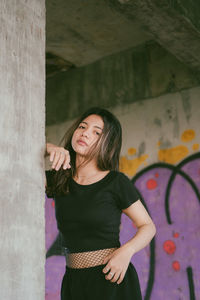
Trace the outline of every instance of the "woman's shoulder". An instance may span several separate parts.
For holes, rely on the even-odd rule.
[[[133,186],[133,184],[127,175],[120,171],[114,170],[112,170],[108,176],[108,182],[113,185],[116,191],[117,192],[123,188],[124,190],[127,187]]]
[[[114,178],[119,181],[124,182],[130,183],[131,181],[127,175],[120,171],[111,171],[114,172]]]
[[[117,196],[118,204],[120,208],[120,209],[124,209],[128,207],[133,203],[137,201],[140,198],[137,190],[133,182],[129,179],[127,175],[126,176],[123,172],[117,171],[115,171],[116,176],[115,177],[114,191]]]

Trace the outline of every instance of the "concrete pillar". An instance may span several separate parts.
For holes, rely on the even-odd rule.
[[[45,257],[44,234],[44,187],[43,164],[43,154],[45,138],[44,132],[45,120],[45,0],[0,0],[0,7],[0,71],[0,179],[0,300],[44,300],[44,269]]]

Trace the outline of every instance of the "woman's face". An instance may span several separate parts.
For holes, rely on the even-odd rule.
[[[101,117],[97,115],[90,115],[82,121],[74,132],[72,139],[72,147],[77,154],[82,155],[86,155],[93,145],[97,142],[101,135],[103,130],[104,124],[104,123]]]

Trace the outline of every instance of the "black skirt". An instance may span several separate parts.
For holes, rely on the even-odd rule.
[[[78,269],[73,269],[66,266],[66,272],[63,278],[61,290],[61,300],[103,300],[101,299],[110,300],[142,300],[141,291],[137,273],[132,263],[130,262],[123,280],[120,284],[110,282],[110,281],[105,279],[105,275],[102,271],[105,265],[97,266],[88,268]]]

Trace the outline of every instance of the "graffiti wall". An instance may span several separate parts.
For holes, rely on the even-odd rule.
[[[200,245],[200,161],[199,142],[200,90],[199,88],[181,93],[150,100],[144,104],[140,103],[113,110],[121,121],[124,133],[123,147],[120,162],[120,170],[128,175],[137,189],[141,199],[156,224],[157,233],[150,245],[133,256],[132,261],[138,271],[144,300],[189,300],[200,299],[200,257],[199,253]],[[46,300],[58,300],[61,281],[65,267],[65,260],[62,254],[60,238],[57,231],[54,214],[54,203],[52,199],[46,199],[46,247],[47,251],[46,270]],[[122,244],[132,237],[136,231],[134,224],[124,215],[122,215],[120,240]],[[49,134],[53,138],[54,129]]]
[[[157,228],[157,233],[151,245],[133,257],[133,261],[140,275],[144,299],[174,299],[188,300],[200,298],[200,283],[199,279],[200,273],[199,250],[200,244],[200,154],[196,153],[187,157],[175,166],[168,163],[155,163],[145,168],[134,176],[132,180],[141,196],[142,201],[147,208],[153,219]],[[131,236],[131,224],[124,216],[122,226],[122,242]]]

